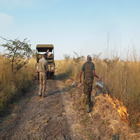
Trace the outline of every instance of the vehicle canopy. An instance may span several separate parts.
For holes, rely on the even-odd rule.
[[[53,52],[52,51],[54,48],[55,47],[51,44],[37,44],[36,47],[37,51],[40,52],[46,52],[49,48],[49,52]]]
[[[39,60],[44,56],[42,55],[46,54],[46,53],[49,48],[50,55],[47,55],[48,69],[46,75],[47,73],[47,78],[51,78],[54,79],[55,68],[54,55],[54,48],[53,44],[37,44],[36,47],[36,60],[37,64],[36,62],[37,79],[39,80],[39,70],[38,66]]]

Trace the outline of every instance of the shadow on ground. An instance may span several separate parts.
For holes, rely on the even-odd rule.
[[[79,82],[78,82],[76,83],[75,83],[67,88],[65,89],[60,90],[60,89],[52,92],[46,95],[45,97],[46,97],[59,93],[61,93],[69,91],[77,86]]]
[[[66,80],[68,77],[69,79],[70,73],[66,72],[68,73],[64,73],[56,75],[55,74],[55,78],[53,79],[58,80]]]

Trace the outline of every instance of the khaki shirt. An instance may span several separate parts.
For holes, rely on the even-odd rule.
[[[40,59],[39,62],[39,72],[47,72],[48,68],[48,62],[47,61],[44,57]]]

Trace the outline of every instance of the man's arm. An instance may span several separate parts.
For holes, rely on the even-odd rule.
[[[100,79],[99,77],[95,72],[95,70],[92,70],[93,75],[97,78],[98,78],[99,81],[101,81],[101,77]]]
[[[49,57],[51,54],[48,52],[46,52],[47,57]]]
[[[81,78],[83,71],[84,70],[81,70],[80,75],[80,81],[79,81],[81,84]]]
[[[50,57],[51,54],[48,53],[48,57]]]

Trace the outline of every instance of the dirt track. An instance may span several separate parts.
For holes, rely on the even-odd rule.
[[[32,139],[53,140],[82,140],[83,138],[76,132],[75,128],[76,122],[74,122],[76,116],[73,111],[70,107],[70,102],[69,97],[64,89],[64,84],[60,79],[56,78],[55,80],[49,80],[47,84],[47,89],[45,98],[39,98],[38,93],[39,84],[37,81],[35,84],[32,88],[30,92],[26,93],[24,97],[22,97],[20,101],[14,105],[12,112],[12,113],[5,118],[1,118],[0,123],[0,139],[5,140],[13,140]]]

